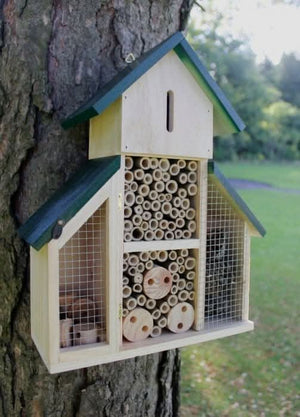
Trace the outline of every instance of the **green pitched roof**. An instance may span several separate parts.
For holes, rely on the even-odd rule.
[[[32,246],[37,250],[41,248],[52,239],[54,228],[59,220],[66,224],[84,205],[120,168],[120,156],[109,157],[89,160],[62,188],[58,191],[19,228],[19,235]]]
[[[231,202],[233,206],[238,209],[242,216],[247,222],[250,226],[250,228],[256,235],[261,236],[265,236],[266,232],[264,228],[252,212],[245,202],[236,191],[232,186],[229,181],[222,173],[214,161],[209,161],[208,168],[208,174],[213,177],[224,192],[226,196]]]
[[[177,32],[169,38],[130,64],[107,84],[103,87],[87,102],[61,123],[64,128],[68,128],[85,121],[100,114],[126,90],[137,80],[170,51],[174,50],[176,54],[193,76],[201,88],[211,101],[214,107],[214,134],[218,134],[231,133],[241,131],[246,127],[228,100],[223,92],[210,75],[198,56],[185,39],[181,32]]]

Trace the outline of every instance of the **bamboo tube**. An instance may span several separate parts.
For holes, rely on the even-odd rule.
[[[165,328],[167,325],[167,318],[165,317],[161,317],[158,321],[157,323],[159,328]]]
[[[132,289],[127,285],[125,285],[122,290],[123,298],[127,298],[130,297],[131,293],[132,293]]]
[[[188,271],[186,275],[186,278],[189,280],[193,280],[195,279],[195,275],[196,275],[195,271]]]
[[[166,192],[172,194],[176,193],[178,189],[178,185],[176,181],[172,180],[168,180],[170,181],[166,182]]]
[[[179,265],[179,266],[178,270],[179,274],[184,274],[185,272],[185,266],[183,265]]]
[[[198,188],[196,184],[189,184],[187,188],[188,195],[191,196],[195,196],[197,194]]]
[[[135,276],[136,272],[136,267],[134,266],[130,266],[128,269],[128,275],[132,277]]]
[[[166,192],[165,197],[166,202],[170,202],[172,199],[172,194],[168,193],[167,194]]]
[[[197,173],[195,172],[189,172],[188,175],[188,182],[191,183],[196,183],[197,181]]]
[[[161,206],[161,203],[159,201],[155,200],[156,201],[152,201],[151,206],[151,210],[155,212],[160,210]]]
[[[149,193],[149,199],[153,201],[158,199],[158,192],[155,190],[151,190]]]
[[[129,311],[135,309],[137,306],[137,300],[135,298],[131,297],[127,299],[124,302],[126,307]]]
[[[130,171],[125,171],[125,173],[124,177],[125,183],[129,184],[134,180],[134,176],[132,172]]]
[[[155,169],[153,172],[153,180],[156,181],[161,181],[162,179],[162,170],[160,169]]]
[[[189,295],[189,300],[192,301],[195,299],[195,292],[193,291],[191,291]]]
[[[162,181],[158,181],[156,182],[155,182],[154,186],[154,190],[158,192],[158,193],[162,193],[164,191],[165,187],[165,183]]]
[[[135,205],[133,211],[136,213],[134,214],[141,215],[142,215],[143,211],[143,209],[141,205]]]
[[[143,262],[147,262],[150,258],[150,253],[148,252],[140,252],[139,257],[139,259]]]
[[[169,170],[170,175],[173,176],[177,176],[179,174],[180,170],[179,166],[177,165],[179,164],[171,164]]]
[[[173,198],[172,201],[173,206],[177,208],[181,207],[181,198],[177,196]]]
[[[175,333],[181,333],[187,331],[192,325],[194,321],[194,310],[190,303],[182,302],[173,307],[168,314],[168,322],[167,326],[169,330]]]
[[[167,301],[170,306],[171,307],[175,306],[178,302],[178,297],[174,294],[168,296]]]
[[[171,288],[172,284],[172,277],[169,271],[164,268],[159,266],[156,266],[150,270],[146,273],[144,277],[143,286],[144,294],[150,298],[157,300],[162,298],[166,296],[169,292]]]
[[[150,165],[153,170],[157,169],[159,165],[159,162],[157,158],[151,158],[150,161]]]
[[[181,218],[185,218],[186,214],[185,210],[181,209],[179,211],[179,217]]]
[[[135,196],[133,192],[131,191],[125,193],[124,202],[125,206],[129,206],[130,207],[134,205],[135,201]]]
[[[133,277],[133,282],[139,284],[141,284],[143,281],[143,276],[141,272],[137,272],[139,273],[135,273],[135,275]],[[144,264],[142,264],[144,268],[145,270]],[[139,265],[138,263],[137,270]]]
[[[168,265],[168,270],[169,270],[171,274],[178,272],[178,266],[177,262],[173,261],[174,262],[170,262]]]
[[[167,172],[163,172],[162,175],[162,179],[165,183],[169,181],[171,177],[169,173]]]
[[[191,208],[189,208],[186,212],[186,218],[189,220],[193,220],[195,217],[196,213],[195,209]]]
[[[192,233],[188,230],[184,230],[183,233],[183,239],[191,239]]]
[[[125,232],[129,232],[132,231],[133,227],[133,224],[131,220],[125,220],[124,223],[124,230]]]
[[[174,295],[178,293],[178,286],[176,285],[172,285],[170,292],[173,296]]]
[[[178,196],[182,199],[186,198],[187,196],[187,190],[184,188],[179,188],[178,191]]]
[[[161,316],[161,311],[159,309],[155,309],[152,313],[152,317],[154,320],[158,320]]]
[[[150,189],[148,185],[146,184],[141,184],[138,188],[138,192],[141,196],[145,197],[149,195]]]
[[[188,249],[184,249],[186,248],[182,249],[181,249],[179,253],[180,255],[181,256],[185,258],[186,257],[190,254],[189,253]]]
[[[123,308],[122,311],[122,316],[123,318],[127,316],[129,314],[129,310],[125,308]]]
[[[153,177],[150,173],[146,173],[144,176],[143,181],[145,184],[150,185],[153,181]]]
[[[135,179],[138,181],[142,181],[144,178],[144,174],[145,176],[144,170],[139,168],[139,169],[134,170],[133,174]]]
[[[130,188],[128,183],[124,183],[124,190],[125,192],[130,191]]]
[[[178,281],[180,278],[179,273],[175,272],[177,273],[173,273],[172,275],[173,281],[174,283],[178,282]]]
[[[144,306],[146,303],[147,299],[145,295],[143,294],[139,294],[137,297],[137,305],[140,306]]]
[[[154,265],[153,261],[149,259],[145,264],[145,269],[149,271],[149,270],[153,269]]]
[[[158,255],[157,260],[160,262],[165,262],[168,258],[168,252],[165,250],[160,250],[159,252],[158,250]]]
[[[185,279],[179,279],[177,283],[177,284],[179,291],[184,290],[185,288],[186,283]]]
[[[137,283],[135,283],[132,288],[133,290],[133,292],[138,293],[142,293],[143,289],[141,284]]]
[[[185,267],[187,271],[195,269],[196,263],[196,262],[195,258],[191,257],[187,257],[185,261]]]
[[[158,164],[159,168],[163,171],[168,171],[170,166],[170,163],[168,159],[163,158],[161,159],[160,159]]]
[[[132,221],[133,225],[136,226],[140,226],[142,222],[142,220],[143,220],[141,215],[135,214],[134,216],[133,214]]]
[[[190,291],[194,289],[194,285],[192,281],[188,281],[187,283],[186,281],[186,290]]]
[[[159,307],[160,310],[162,314],[166,314],[170,311],[170,307],[168,303],[165,301],[161,303]]]
[[[169,221],[168,223],[168,227],[169,231],[173,232],[174,231],[176,230],[176,225],[174,221]]]
[[[192,220],[188,222],[188,230],[192,233],[194,233],[196,230],[196,222],[193,220]]]
[[[129,253],[128,252],[124,252],[123,255],[123,260],[126,261],[129,259]]]
[[[166,197],[165,194],[161,193],[163,194],[159,194],[158,197],[158,201],[162,203],[162,202],[166,201]]]
[[[124,276],[122,280],[123,286],[125,286],[129,284],[129,278],[125,276]]]
[[[168,257],[171,261],[175,261],[177,258],[177,252],[175,250],[171,250],[170,252],[169,250]]]
[[[144,232],[149,229],[149,224],[147,223],[149,222],[143,221],[141,225],[141,227]]]
[[[164,234],[163,230],[162,230],[158,228],[159,229],[157,229],[154,231],[155,235],[155,240],[162,240],[164,238]]]
[[[135,342],[140,341],[145,339],[152,333],[153,329],[153,320],[151,314],[143,308],[139,307],[130,312],[123,320],[123,335],[127,340],[131,342]]]
[[[176,228],[178,228],[182,229],[185,225],[185,220],[183,218],[179,217],[177,218],[176,218],[175,222]]]
[[[185,210],[188,210],[190,207],[190,199],[186,198],[184,199],[182,199],[181,202],[181,208]]]
[[[141,205],[141,207],[144,202],[144,197],[140,195],[137,195],[136,197],[136,201],[135,201],[137,205]]]
[[[165,240],[174,240],[174,233],[171,231],[166,231],[165,234]]]
[[[151,251],[150,254],[150,259],[153,261],[157,259],[157,252],[155,251]]]
[[[144,235],[144,233],[141,227],[134,227],[132,231],[132,236],[133,240],[138,241],[143,239]]]
[[[155,236],[154,231],[149,229],[146,232],[145,230],[144,237],[145,241],[150,241],[154,240]]]
[[[146,309],[151,310],[155,309],[156,305],[156,300],[150,298],[148,299],[147,300],[145,305]]]
[[[125,233],[124,234],[124,241],[127,242],[132,241],[132,234],[131,232],[127,232]]]
[[[132,210],[131,207],[125,206],[124,209],[124,218],[130,218],[132,214]]]
[[[178,300],[181,302],[188,300],[189,296],[189,295],[188,291],[184,290],[180,291],[179,290],[178,296]]]
[[[179,265],[183,265],[185,261],[183,257],[182,256],[178,256],[177,259],[178,266]]]
[[[187,165],[187,169],[190,171],[197,171],[197,162],[195,161],[189,161]]]
[[[144,211],[142,215],[142,219],[145,221],[149,221],[150,220],[152,216],[150,211]]]
[[[179,215],[179,210],[177,208],[174,207],[171,209],[170,216],[172,219],[177,219]]]
[[[127,170],[131,170],[133,168],[134,162],[132,157],[128,156],[126,156],[125,159],[125,169]]]
[[[152,331],[150,334],[151,337],[154,338],[160,336],[162,332],[162,329],[161,328],[157,326],[153,326]]]
[[[164,219],[162,219],[159,223],[159,225],[160,229],[164,230],[168,229],[168,221]]]
[[[178,165],[180,169],[184,169],[186,166],[186,161],[181,159],[182,160],[178,160],[177,162],[177,166]]]
[[[159,221],[163,219],[163,215],[162,212],[158,211],[154,213],[154,215],[155,219]]]
[[[135,192],[137,191],[138,187],[138,183],[136,181],[132,181],[129,186],[130,191]]]
[[[185,184],[187,183],[188,178],[186,173],[182,172],[181,174],[180,172],[178,179],[179,183],[184,185]]]
[[[150,162],[150,158],[146,157],[141,157],[143,158],[140,158],[136,160],[137,162],[137,166],[142,169],[145,170],[146,170],[150,169],[151,165]]]
[[[172,205],[168,202],[164,202],[161,206],[161,210],[163,214],[168,215],[169,215],[170,211],[171,213]]]

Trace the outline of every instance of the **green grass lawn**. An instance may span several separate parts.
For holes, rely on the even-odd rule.
[[[299,341],[297,325],[297,315],[299,315],[300,239],[300,195],[289,194],[276,191],[262,190],[247,190],[240,193],[266,229],[268,234],[263,239],[252,238],[252,249],[250,311],[250,319],[255,322],[255,331],[237,336],[182,349],[182,417],[202,416],[209,417],[258,417],[273,417],[300,416],[300,407],[299,400],[300,386],[296,376],[299,371]],[[271,183],[278,187],[299,188],[299,165],[265,164],[261,165],[239,164],[230,165],[222,164],[221,169],[224,174],[236,178],[247,178]]]

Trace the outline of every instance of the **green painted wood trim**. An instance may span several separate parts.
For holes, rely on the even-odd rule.
[[[109,157],[90,160],[59,190],[38,210],[28,219],[26,223],[19,228],[18,233],[23,239],[37,250],[41,248],[52,239],[52,231],[58,220],[62,220],[66,224],[102,186],[119,170],[121,158],[120,156]]]
[[[181,60],[194,77],[201,88],[212,102],[214,107],[214,113],[219,113],[228,127],[227,133],[238,132],[244,130],[245,124],[236,112],[224,93],[214,80],[210,75],[205,66],[204,66],[196,53],[184,38],[174,49],[176,53]]]
[[[257,231],[262,237],[266,234],[266,231],[262,225],[244,201],[232,186],[229,181],[222,173],[214,161],[209,161],[208,166],[208,175],[213,175],[224,188],[232,200],[239,208],[251,224]]]

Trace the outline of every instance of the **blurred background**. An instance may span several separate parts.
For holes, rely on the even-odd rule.
[[[300,219],[300,0],[199,0],[195,4],[190,17],[187,38],[246,124],[245,132],[231,136],[215,138],[214,157],[222,171],[227,176],[267,230],[267,235],[262,239],[252,238],[252,248],[250,310],[250,319],[255,322],[255,332],[183,349],[182,354],[182,417],[200,416],[211,417],[270,417],[300,417],[299,348],[299,335]]]

